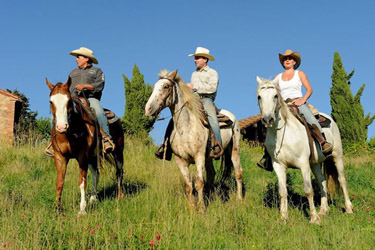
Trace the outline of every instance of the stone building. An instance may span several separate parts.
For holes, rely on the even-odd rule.
[[[0,89],[0,140],[7,143],[11,144],[13,143],[15,123],[17,122],[21,106],[21,99],[17,96],[7,91]]]

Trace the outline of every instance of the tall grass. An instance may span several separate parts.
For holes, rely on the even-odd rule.
[[[116,184],[114,168],[106,163],[101,171],[99,190],[99,202],[89,205],[86,216],[78,216],[80,196],[78,185],[78,167],[75,159],[69,163],[62,200],[64,209],[62,214],[55,214],[55,185],[56,173],[53,160],[43,155],[44,145],[0,146],[0,247],[11,249],[255,249],[373,249],[375,240],[375,181],[374,156],[368,155],[357,158],[344,158],[349,189],[355,211],[354,215],[343,214],[344,202],[342,197],[337,197],[331,207],[330,213],[322,219],[322,226],[310,225],[308,205],[304,195],[301,175],[299,170],[288,170],[289,191],[291,195],[289,209],[289,221],[285,223],[281,221],[278,208],[277,179],[274,173],[270,173],[257,168],[255,162],[262,156],[262,150],[242,144],[241,160],[244,172],[244,181],[246,194],[243,202],[236,202],[233,179],[226,184],[230,187],[229,200],[225,202],[216,194],[210,202],[204,215],[191,211],[184,193],[184,184],[180,173],[174,162],[163,162],[152,157],[155,146],[147,146],[134,139],[127,139],[124,153],[125,159],[125,199],[118,201],[115,197]],[[217,170],[220,162],[215,162]]]

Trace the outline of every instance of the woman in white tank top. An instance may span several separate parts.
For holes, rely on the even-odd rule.
[[[330,155],[332,151],[332,146],[330,143],[326,142],[324,136],[321,134],[322,130],[320,125],[308,106],[307,107],[306,103],[313,91],[305,73],[301,71],[296,70],[299,66],[301,62],[301,57],[299,53],[295,51],[290,50],[286,50],[285,54],[279,54],[279,59],[281,64],[285,70],[281,73],[276,76],[279,81],[279,85],[282,98],[285,100],[289,98],[293,100],[293,104],[297,106],[300,112],[305,118],[308,124],[310,124],[313,128],[312,130],[314,138],[320,143],[322,151],[325,155]],[[264,159],[268,160],[266,155],[256,164],[260,167],[272,171],[272,165],[271,170],[269,164],[263,162]],[[302,86],[305,86],[306,92],[303,96],[302,90]]]

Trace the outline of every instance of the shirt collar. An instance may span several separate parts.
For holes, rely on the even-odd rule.
[[[207,72],[209,68],[209,67],[207,64],[205,67],[199,70],[200,69],[196,69],[197,72],[202,72],[203,71]]]

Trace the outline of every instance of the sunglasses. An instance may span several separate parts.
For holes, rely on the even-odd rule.
[[[283,61],[290,60],[296,60],[291,56],[285,56],[283,59]]]

